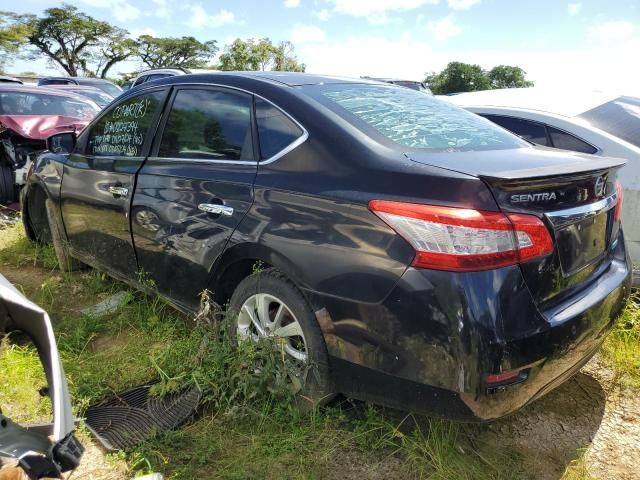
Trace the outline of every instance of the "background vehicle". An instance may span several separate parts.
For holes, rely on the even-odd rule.
[[[23,471],[31,478],[60,478],[60,474],[75,469],[79,464],[84,448],[73,435],[74,425],[74,417],[63,367],[59,357],[50,319],[46,312],[25,298],[5,277],[0,274],[0,336],[17,331],[25,333],[32,341],[38,352],[47,380],[47,385],[53,408],[53,423],[49,426],[26,428],[11,421],[0,412],[2,423],[0,430],[0,456],[4,459],[13,459],[19,465],[18,470]],[[2,478],[25,478],[21,476],[8,476]]]
[[[17,201],[20,186],[24,184],[29,162],[32,156],[46,148],[45,141],[48,136],[62,131],[81,130],[101,109],[93,102],[78,95],[57,90],[20,85],[1,84],[0,89],[0,204],[6,204]]]
[[[423,82],[417,81],[396,79],[390,78],[381,78],[364,76],[360,78],[373,80],[405,87],[408,88],[432,95],[432,93],[428,86]]]
[[[26,187],[22,206],[27,235],[32,239],[51,237],[62,268],[90,265],[135,285],[143,271],[158,293],[186,312],[198,309],[200,292],[208,288],[219,305],[230,305],[238,336],[243,339],[275,338],[295,368],[293,383],[307,398],[319,403],[337,392],[387,405],[469,420],[489,420],[511,413],[569,378],[596,352],[621,311],[629,294],[630,271],[620,220],[622,193],[616,177],[623,160],[537,148],[486,120],[433,97],[393,85],[293,73],[246,72],[172,76],[131,90],[115,101],[78,136],[66,132],[49,138],[50,152],[41,155]],[[108,136],[114,131],[136,130],[136,137]]]
[[[8,76],[0,75],[0,84],[4,83],[22,85],[24,82],[16,78]]]
[[[111,102],[114,97],[97,88],[88,86],[72,85],[50,85],[45,88],[50,88],[57,89],[83,96],[96,103],[101,108],[103,108]]]
[[[624,188],[625,202],[624,211],[626,239],[632,261],[640,270],[640,98],[628,97],[600,92],[575,90],[571,91],[526,88],[494,90],[463,93],[447,99],[451,102],[490,120],[535,144],[590,154],[624,158],[627,162],[619,177]],[[640,279],[640,272],[636,272],[636,284]]]
[[[147,82],[173,76],[177,76],[190,74],[207,73],[211,73],[216,71],[204,69],[169,68],[165,68],[163,69],[153,69],[140,72],[133,80],[130,88],[135,87]]]
[[[114,98],[118,96],[122,93],[122,89],[111,81],[105,79],[85,77],[43,77],[38,80],[38,86],[59,85],[78,85],[91,86],[102,90]]]

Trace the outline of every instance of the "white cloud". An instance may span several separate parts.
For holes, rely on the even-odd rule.
[[[582,7],[582,4],[580,3],[569,3],[567,8],[568,10],[568,14],[574,16],[572,15],[576,15],[581,11]]]
[[[294,8],[299,6],[300,4],[300,0],[285,0],[284,2],[284,6],[288,8]]]
[[[324,31],[315,25],[296,24],[289,32],[289,37],[294,44],[300,44],[314,42],[321,42],[325,40],[326,36]]]
[[[170,18],[171,14],[166,2],[166,0],[152,0],[152,3],[156,6],[155,10],[152,14],[158,17],[163,18]]]
[[[588,36],[592,41],[603,44],[620,44],[633,38],[636,31],[635,25],[627,21],[612,21],[594,25],[588,30]]]
[[[213,15],[209,15],[201,4],[197,4],[190,6],[191,16],[186,23],[190,26],[194,28],[211,27],[215,28],[230,24],[235,23],[235,16],[233,12],[223,9]]]
[[[110,9],[112,14],[115,19],[121,22],[125,22],[139,18],[142,13],[140,9],[128,2],[128,0],[113,0],[110,2],[105,2],[98,0],[81,0],[82,3],[98,8]]]
[[[378,77],[399,77],[408,79],[419,80],[423,79],[425,70],[439,69],[444,67],[445,61],[434,54],[428,42],[415,39],[409,34],[402,34],[400,38],[390,39],[382,37],[357,36],[339,40],[331,40],[315,43],[304,44],[296,48],[299,57],[307,66],[307,72],[314,73],[341,75],[355,77],[366,75]]]
[[[387,14],[390,12],[409,11],[414,10],[428,4],[437,4],[440,0],[327,0],[327,2],[333,5],[333,12],[358,17],[365,17],[370,23],[377,24],[389,23],[391,19]]]
[[[427,28],[435,40],[440,41],[445,41],[460,34],[464,30],[460,26],[454,23],[453,16],[449,15],[436,21],[429,21],[427,24]]]
[[[331,13],[328,9],[324,8],[320,10],[315,10],[311,13],[321,21],[327,21],[331,17]]]
[[[450,9],[457,10],[466,10],[475,5],[479,3],[482,0],[447,0],[448,5]]]

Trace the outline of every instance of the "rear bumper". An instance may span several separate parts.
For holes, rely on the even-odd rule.
[[[337,388],[346,395],[394,407],[470,421],[491,420],[510,414],[559,385],[580,369],[598,349],[624,307],[630,290],[631,268],[622,251],[622,258],[614,259],[608,269],[595,281],[549,311],[538,311],[517,267],[508,267],[494,271],[456,274],[426,270],[408,269],[394,290],[383,303],[374,305],[356,304],[333,298],[318,299],[323,307],[317,313],[326,341]],[[519,384],[489,390],[485,381],[487,375],[518,369],[527,370],[528,378]]]

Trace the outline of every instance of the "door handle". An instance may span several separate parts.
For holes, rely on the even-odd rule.
[[[199,209],[207,213],[216,214],[229,217],[233,215],[234,209],[231,207],[219,204],[208,204],[205,203],[197,205]]]
[[[125,187],[111,186],[109,186],[108,189],[109,193],[113,194],[114,196],[127,197],[128,193],[129,193],[129,189]]]

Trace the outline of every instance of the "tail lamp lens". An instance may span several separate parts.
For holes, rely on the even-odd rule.
[[[616,193],[616,204],[614,210],[614,220],[618,222],[621,218],[622,213],[623,197],[624,193],[622,185],[620,181],[616,181],[615,185]]]
[[[413,246],[417,252],[412,265],[422,268],[455,271],[474,271],[491,269],[511,265],[553,252],[553,241],[544,223],[537,217],[530,215],[489,212],[467,209],[377,200],[369,202],[369,209],[378,216]]]

